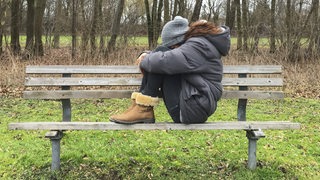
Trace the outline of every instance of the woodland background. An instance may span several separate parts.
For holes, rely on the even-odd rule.
[[[287,85],[287,91],[296,95],[319,97],[319,83],[320,31],[319,0],[259,0],[255,1],[241,0],[136,0],[0,0],[0,7],[0,91],[2,95],[22,85],[25,65],[38,64],[133,64],[136,57],[142,50],[155,48],[161,42],[159,36],[163,25],[177,15],[185,17],[191,22],[201,19],[212,21],[219,25],[226,25],[230,27],[232,34],[232,49],[229,55],[224,60],[224,64],[280,64],[284,66]]]

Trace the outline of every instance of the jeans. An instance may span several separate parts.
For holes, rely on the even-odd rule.
[[[180,74],[176,75],[170,75],[158,74],[146,72],[144,72],[144,73],[141,86],[140,91],[142,94],[154,97],[162,97],[164,101],[166,107],[171,117],[175,123],[180,123],[180,108],[179,104],[180,100],[181,84],[181,76]]]

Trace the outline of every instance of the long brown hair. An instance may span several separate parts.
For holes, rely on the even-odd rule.
[[[218,34],[222,32],[221,28],[215,25],[214,23],[206,21],[207,20],[198,20],[198,21],[191,23],[191,24],[188,31],[186,32],[185,36],[185,40],[186,40],[192,37],[202,36],[210,34]]]

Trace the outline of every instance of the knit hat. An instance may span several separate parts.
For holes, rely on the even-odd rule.
[[[178,44],[184,41],[184,36],[186,32],[187,32],[189,28],[188,24],[189,24],[188,20],[180,16],[176,16],[174,19],[165,24],[162,30],[161,36],[162,40],[162,46],[170,47],[174,45]]]

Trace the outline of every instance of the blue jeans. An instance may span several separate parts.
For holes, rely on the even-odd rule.
[[[180,123],[180,108],[179,104],[180,100],[181,84],[181,76],[180,74],[176,75],[171,75],[157,74],[146,72],[144,72],[144,76],[143,77],[141,86],[140,91],[142,94],[154,97],[162,97],[163,99],[168,112],[175,123]]]

